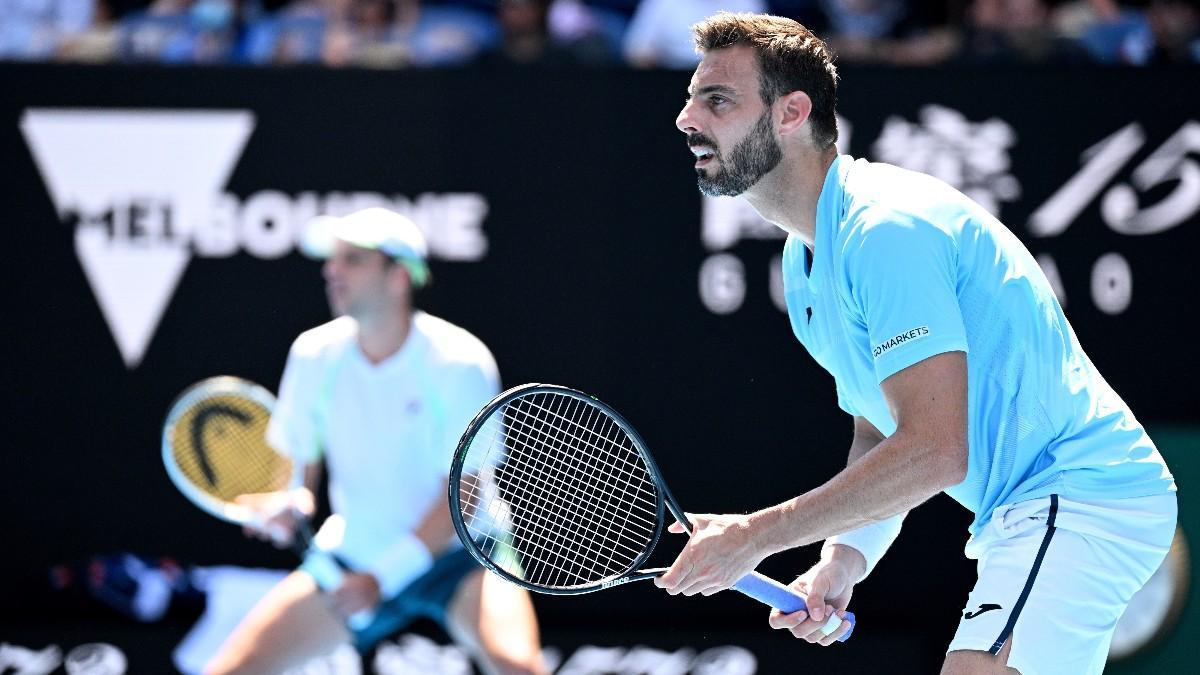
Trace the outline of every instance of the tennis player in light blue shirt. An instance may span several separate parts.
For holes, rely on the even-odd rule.
[[[977,534],[1000,505],[1052,495],[1087,500],[1150,496],[1172,490],[1172,478],[1146,431],[1085,355],[1040,267],[1015,236],[983,208],[941,181],[910,171],[843,155],[835,159],[826,177],[817,206],[815,253],[810,255],[801,238],[790,235],[784,247],[783,278],[789,317],[796,337],[836,381],[839,406],[849,414],[864,417],[886,436],[897,427],[879,384],[888,377],[931,356],[950,351],[967,352],[968,465],[965,481],[944,491],[976,515],[970,533]]]
[[[828,646],[850,632],[845,612],[856,584],[871,572],[899,533],[906,512],[943,491],[975,514],[964,553],[977,561],[977,574],[943,664],[942,675],[993,673],[1100,673],[1115,626],[1133,596],[1164,559],[1174,535],[1177,515],[1174,479],[1142,426],[1085,355],[1037,262],[1009,230],[984,209],[934,177],[836,154],[836,68],[824,43],[795,20],[756,14],[718,14],[692,27],[701,58],[675,126],[685,133],[702,193],[743,197],[766,219],[787,232],[782,269],[789,316],[795,336],[836,381],[839,406],[855,420],[847,467],[823,484],[789,500],[748,514],[688,514],[694,529],[677,560],[655,583],[672,594],[708,594],[728,588],[772,553],[824,540],[820,561],[792,584],[808,597],[808,611],[771,614],[769,624],[810,642]],[[803,452],[829,452],[823,448],[799,448],[771,458],[783,467],[804,465]]]

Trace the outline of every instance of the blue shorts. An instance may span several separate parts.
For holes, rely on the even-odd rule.
[[[446,628],[447,607],[459,585],[469,573],[483,569],[465,549],[459,548],[437,558],[427,572],[415,580],[394,596],[381,602],[365,626],[350,625],[356,648],[362,653],[369,651],[375,644],[420,618],[431,619]],[[332,566],[330,562],[321,563],[319,557],[310,553],[299,569],[313,576],[320,586],[326,587],[329,580],[326,570]]]

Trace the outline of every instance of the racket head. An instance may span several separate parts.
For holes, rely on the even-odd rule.
[[[620,414],[600,400],[572,388],[547,384],[526,384],[504,391],[483,407],[468,425],[457,446],[449,478],[450,513],[457,534],[473,557],[488,569],[508,581],[534,591],[558,595],[582,594],[654,575],[635,572],[648,559],[661,535],[665,518],[664,498],[667,494],[660,475],[640,436]]]
[[[162,438],[162,457],[168,476],[180,492],[197,506],[214,516],[230,522],[244,525],[256,522],[256,514],[250,509],[235,502],[238,495],[285,490],[298,485],[299,478],[291,460],[267,444],[266,429],[276,399],[268,390],[252,382],[232,376],[219,376],[200,381],[183,391],[172,404],[164,422]]]

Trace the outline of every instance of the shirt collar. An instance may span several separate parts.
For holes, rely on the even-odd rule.
[[[817,204],[814,240],[814,253],[811,278],[818,278],[818,269],[823,268],[832,252],[832,238],[836,236],[845,213],[845,182],[854,160],[850,155],[837,155],[827,172]]]

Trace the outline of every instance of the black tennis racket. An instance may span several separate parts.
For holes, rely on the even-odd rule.
[[[266,430],[276,398],[266,389],[252,382],[232,376],[219,376],[200,381],[184,390],[173,403],[165,420],[162,439],[162,458],[168,475],[179,491],[200,509],[224,521],[265,531],[277,542],[290,541],[286,544],[299,558],[305,559],[312,550],[321,554],[310,558],[308,568],[323,588],[340,586],[342,573],[353,570],[341,556],[313,546],[313,533],[306,517],[296,514],[297,526],[289,539],[284,533],[270,531],[260,510],[247,505],[238,497],[283,492],[300,485],[300,473],[295,471],[291,459],[275,450],[266,440]],[[364,625],[371,619],[368,612],[353,615],[349,622],[353,626]]]
[[[450,512],[456,531],[469,552],[487,568],[508,581],[534,591],[562,595],[587,593],[661,575],[666,568],[641,569],[661,535],[668,512],[691,533],[691,524],[665,484],[641,437],[625,419],[608,405],[580,391],[556,385],[527,384],[504,391],[485,406],[469,424],[458,445],[449,477]],[[807,609],[803,595],[754,571],[737,582],[733,588],[768,605],[789,613]],[[821,630],[829,635],[841,625],[841,618],[832,614]],[[855,615],[846,612],[852,633]]]

